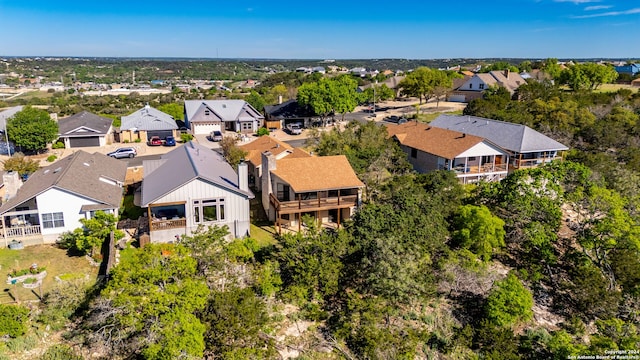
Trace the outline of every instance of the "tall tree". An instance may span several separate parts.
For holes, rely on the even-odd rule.
[[[51,119],[48,113],[43,110],[27,106],[7,120],[7,131],[9,138],[18,146],[23,148],[28,151],[39,151],[45,149],[47,145],[57,138],[58,134],[58,123]]]
[[[453,234],[453,239],[463,248],[469,249],[479,256],[485,261],[489,260],[495,249],[501,248],[505,245],[504,240],[505,232],[504,228],[505,222],[492,214],[486,206],[465,205],[459,210],[454,219],[454,226],[456,229]]]
[[[434,92],[436,88],[447,87],[452,87],[452,78],[444,71],[433,69],[426,67],[420,67],[411,72],[401,81],[399,85],[402,94],[419,98],[421,105],[423,98],[427,101],[436,95]]]
[[[611,83],[618,77],[617,73],[612,66],[596,64],[597,63],[584,63],[572,65],[561,72],[559,79],[560,82],[567,85],[575,91],[584,90],[594,90],[604,83]]]

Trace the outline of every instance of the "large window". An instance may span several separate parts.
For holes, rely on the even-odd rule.
[[[242,122],[241,124],[242,130],[253,130],[253,123],[251,122]]]
[[[195,200],[193,201],[194,221],[196,223],[224,221],[225,217],[224,198],[215,199]]]
[[[54,213],[42,214],[42,218],[43,222],[42,224],[43,228],[47,229],[54,228],[64,227],[64,222],[63,213],[61,212],[56,212],[58,213]]]

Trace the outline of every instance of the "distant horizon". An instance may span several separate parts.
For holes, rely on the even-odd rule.
[[[498,58],[525,59],[634,59],[640,57],[635,46],[640,29],[640,6],[620,0],[496,0],[487,5],[470,0],[463,0],[453,3],[407,0],[385,5],[375,2],[368,4],[329,0],[320,4],[284,0],[268,5],[252,0],[221,2],[208,5],[196,0],[183,0],[179,3],[162,0],[118,0],[89,2],[77,0],[0,0],[0,22],[5,33],[0,39],[0,47],[7,57],[48,57],[40,55],[16,55],[21,54],[70,54],[50,57],[109,58],[269,59],[289,60],[342,59],[475,59]]]

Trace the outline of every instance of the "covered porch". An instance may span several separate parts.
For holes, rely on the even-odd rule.
[[[173,202],[169,203],[150,204],[147,209],[147,217],[149,220],[149,232],[177,229],[186,229],[186,202]]]
[[[3,242],[6,244],[10,241],[14,239],[30,243],[42,243],[42,234],[39,214],[37,209],[15,210],[2,214],[0,225],[1,226],[0,230]]]
[[[458,157],[448,164],[449,168],[448,169],[453,171],[463,184],[470,183],[482,180],[489,181],[496,181],[505,177],[508,171],[509,158],[508,155],[497,155],[474,156]]]
[[[512,159],[511,165],[515,169],[533,168],[550,162],[563,159],[562,153],[555,151],[544,151],[542,152],[520,153],[515,155]]]

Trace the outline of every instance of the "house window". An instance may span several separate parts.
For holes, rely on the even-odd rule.
[[[290,187],[287,185],[280,183],[277,184],[277,189],[276,196],[279,201],[289,201],[290,199]]]
[[[469,85],[469,89],[472,89],[472,85],[471,82]]]
[[[225,207],[223,198],[219,198],[217,199],[213,199],[197,200],[193,201],[194,219],[195,223],[223,221],[225,221]]]
[[[210,112],[207,108],[204,112],[205,117],[206,116],[209,116],[210,114]]]
[[[469,157],[468,160],[469,162],[474,161],[476,161],[476,157]]]
[[[253,130],[253,124],[250,122],[241,122],[242,130]]]
[[[411,148],[411,157],[413,158],[417,158],[417,149],[413,148]]]
[[[479,89],[483,90],[485,86],[485,85],[486,84],[482,83],[480,84],[479,85]]]
[[[43,228],[47,229],[54,228],[64,227],[64,223],[63,214],[62,212],[56,212],[58,213],[54,213],[42,214],[42,218],[43,222],[42,224]]]

